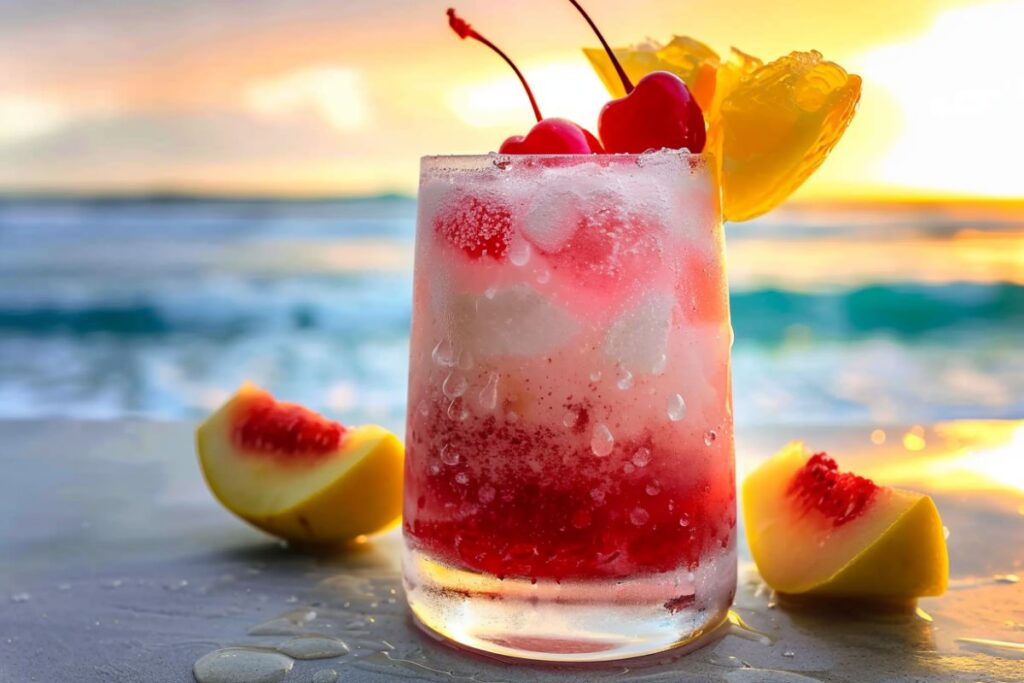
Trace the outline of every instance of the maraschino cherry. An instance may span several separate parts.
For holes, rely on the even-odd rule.
[[[698,153],[703,150],[706,139],[705,123],[701,109],[683,81],[671,72],[658,71],[646,75],[634,86],[600,31],[577,0],[569,0],[583,16],[595,33],[606,51],[623,84],[627,95],[604,105],[598,118],[598,131],[606,153],[640,153],[653,149],[669,148],[674,149],[687,148],[690,152]]]
[[[519,78],[528,97],[538,123],[534,125],[526,136],[511,136],[504,141],[499,149],[499,153],[506,154],[587,154],[603,152],[602,146],[595,136],[577,124],[562,118],[543,118],[532,91],[523,75],[514,63],[505,53],[456,15],[455,9],[448,8],[447,14],[451,28],[462,38],[471,38],[487,46],[506,61]]]

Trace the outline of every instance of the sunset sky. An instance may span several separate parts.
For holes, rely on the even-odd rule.
[[[38,190],[105,191],[161,190],[295,194],[414,191],[421,154],[492,151],[506,135],[530,128],[531,112],[511,71],[480,45],[460,42],[446,27],[444,12],[451,0],[152,0],[40,0],[36,2],[0,2],[0,191]],[[769,60],[794,49],[816,49],[865,78],[861,108],[848,133],[821,170],[798,194],[805,198],[898,197],[973,197],[1024,198],[1024,47],[1024,0],[977,2],[961,0],[718,0],[706,3],[675,0],[588,0],[586,5],[613,45],[626,45],[650,37],[666,41],[675,33],[695,36],[723,53],[731,44]],[[545,114],[566,116],[592,128],[606,94],[579,49],[597,43],[569,3],[555,0],[460,0],[455,6],[469,22],[512,54],[532,81]]]

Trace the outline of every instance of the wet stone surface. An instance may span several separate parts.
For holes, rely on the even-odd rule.
[[[288,547],[249,529],[219,508],[207,493],[195,463],[189,425],[149,423],[2,422],[0,430],[0,628],[0,682],[71,681],[90,683],[285,681],[603,681],[769,683],[896,681],[1024,681],[1024,481],[1019,479],[1023,423],[951,423],[924,428],[884,428],[890,437],[878,445],[878,426],[759,429],[738,432],[739,474],[794,436],[835,453],[842,465],[880,479],[930,489],[951,532],[952,582],[946,597],[922,600],[917,607],[879,611],[857,604],[810,606],[780,599],[763,585],[743,549],[735,610],[714,641],[694,652],[598,666],[510,665],[443,646],[418,632],[407,614],[398,573],[399,537],[393,533],[352,549],[314,555]],[[905,443],[903,433],[921,435]]]

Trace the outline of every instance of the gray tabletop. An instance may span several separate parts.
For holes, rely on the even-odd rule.
[[[922,600],[918,608],[883,612],[855,606],[811,607],[782,603],[761,583],[745,549],[741,551],[741,578],[733,622],[700,650],[602,666],[552,667],[500,662],[448,648],[420,634],[407,615],[398,574],[398,535],[392,532],[351,550],[311,554],[294,550],[247,527],[218,506],[207,491],[194,460],[191,425],[181,423],[0,421],[0,679],[3,683],[192,682],[195,661],[223,647],[248,646],[281,671],[250,675],[249,681],[383,681],[399,679],[497,681],[726,681],[730,683],[788,681],[1024,681],[1024,563],[1024,422],[962,422],[920,427],[779,427],[741,430],[738,438],[740,474],[794,436],[840,455],[841,463],[882,480],[916,486],[934,493],[949,531],[953,584],[945,597]],[[291,652],[292,658],[274,653],[271,647]]]

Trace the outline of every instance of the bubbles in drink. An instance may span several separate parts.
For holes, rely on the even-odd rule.
[[[611,453],[614,447],[614,437],[608,427],[602,423],[597,423],[593,430],[591,440],[591,449],[595,456],[600,457],[606,457]]]
[[[684,400],[680,394],[673,394],[668,400],[667,409],[667,413],[670,420],[676,422],[682,420],[686,414],[686,406]]]

